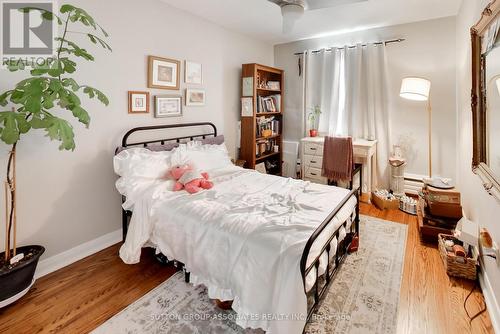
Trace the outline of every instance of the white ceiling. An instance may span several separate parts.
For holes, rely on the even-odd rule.
[[[385,26],[400,24],[457,15],[462,0],[370,0],[363,2],[342,5],[325,9],[307,11],[296,25],[293,32],[287,35],[282,34],[281,10],[278,6],[266,0],[161,0],[173,6],[213,22],[226,28],[235,31],[251,36],[257,39],[275,44],[283,43],[297,40]]]

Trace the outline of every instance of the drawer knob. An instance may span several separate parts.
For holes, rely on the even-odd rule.
[[[318,149],[313,147],[311,148],[310,149],[314,151]]]
[[[311,175],[316,176],[318,174],[314,173],[311,173]]]
[[[310,163],[317,163],[317,161],[315,161],[311,160]]]

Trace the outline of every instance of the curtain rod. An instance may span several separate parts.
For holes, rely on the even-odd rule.
[[[405,41],[405,39],[403,38],[398,38],[400,39],[395,39],[371,43],[370,44],[376,45],[380,45],[385,44],[385,45],[393,43],[399,43]],[[323,50],[327,51],[331,51],[335,49],[340,50],[344,49],[344,47],[331,47],[331,48],[316,50],[312,51],[312,53],[318,53],[322,51]],[[347,46],[347,48],[354,48],[358,46],[356,45],[349,45],[351,46]],[[294,55],[303,55],[304,53],[305,52],[301,52],[297,53],[294,53]],[[363,44],[360,46],[366,46],[369,44]]]

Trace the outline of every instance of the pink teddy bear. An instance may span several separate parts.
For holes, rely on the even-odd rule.
[[[173,191],[179,191],[185,189],[188,193],[193,194],[198,192],[204,189],[211,189],[213,186],[213,182],[208,181],[209,175],[205,172],[202,173],[194,169],[192,165],[188,164],[179,166],[173,167],[170,174],[176,182],[174,186]]]

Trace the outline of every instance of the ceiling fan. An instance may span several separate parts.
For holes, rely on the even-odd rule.
[[[333,7],[358,2],[367,1],[369,0],[267,0],[281,7],[281,10],[283,18],[283,33],[287,33],[291,32],[293,28],[296,21],[301,18],[305,11],[315,10]]]

